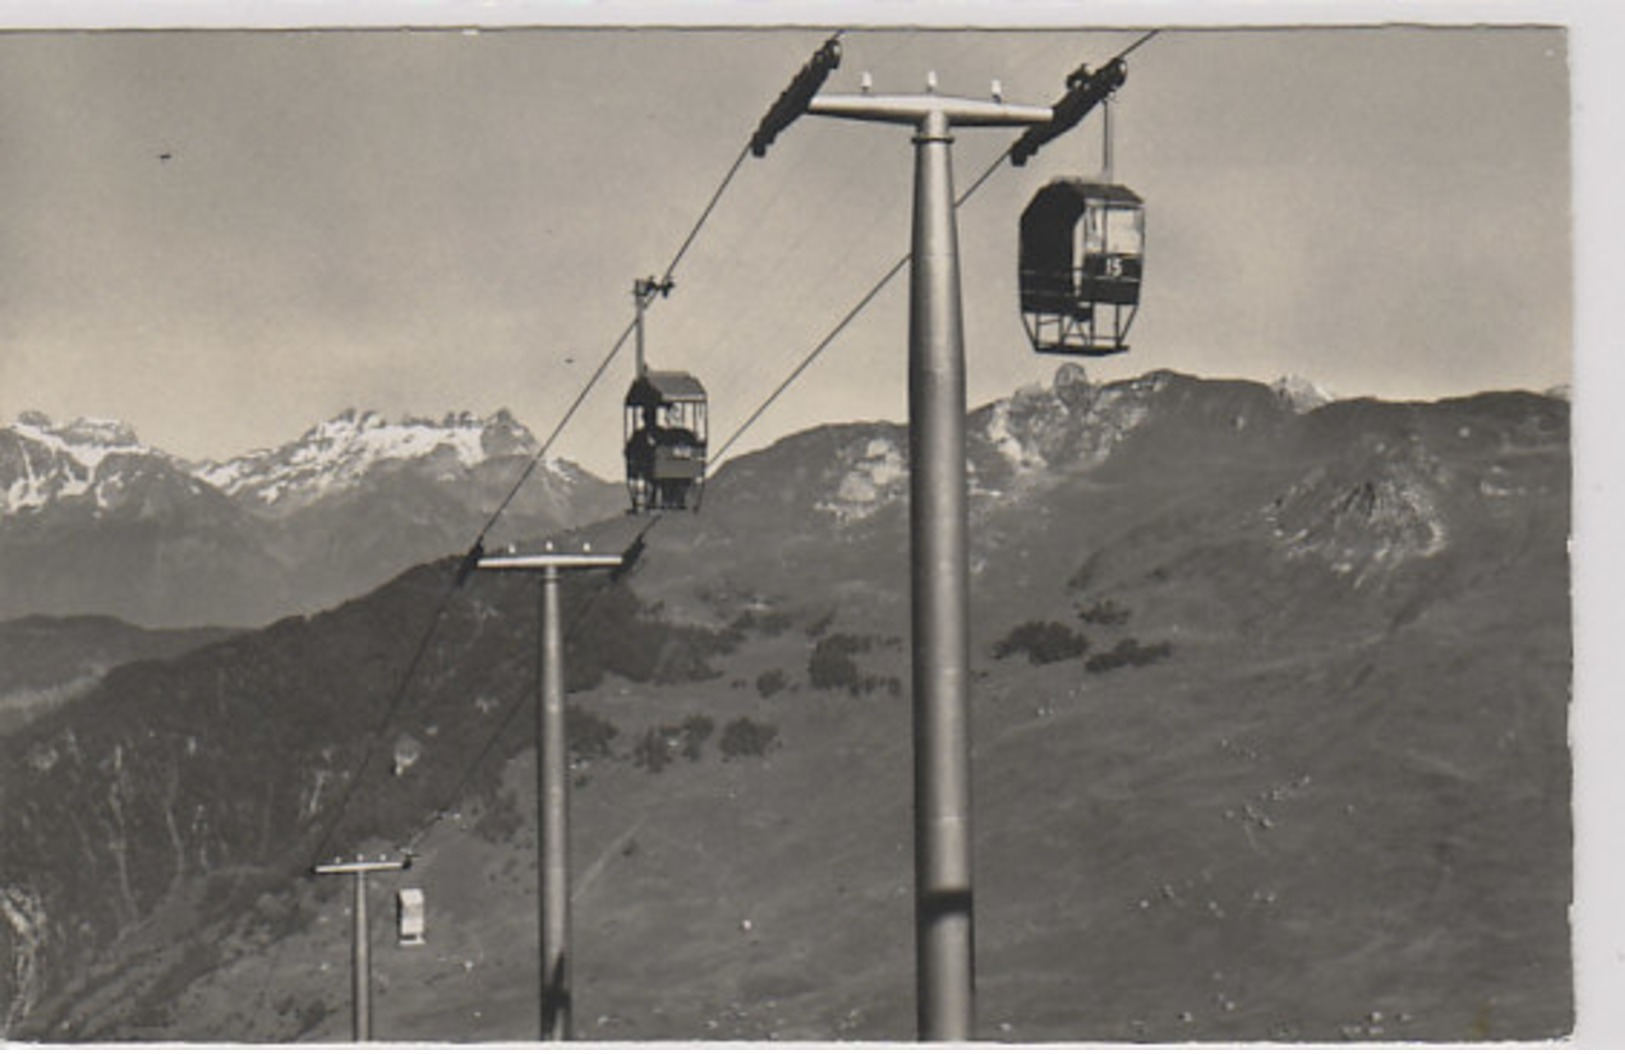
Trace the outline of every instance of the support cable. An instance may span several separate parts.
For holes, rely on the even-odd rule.
[[[433,637],[459,586],[455,578],[442,593],[413,651],[406,667],[389,698],[379,721],[363,742],[360,760],[331,812],[331,819],[317,843],[313,858],[318,860],[322,858],[332,838],[342,822],[355,793],[376,752],[376,746],[390,727],[427,652]],[[316,818],[312,817],[307,829],[315,824]]]
[[[911,261],[912,253],[905,253],[882,275],[858,301],[812,349],[789,374],[724,442],[710,460],[719,461],[728,450],[812,364],[903,269]],[[1011,152],[1008,147],[988,167],[954,202],[956,209],[970,199],[1002,165]]]
[[[905,254],[887,271],[836,325],[800,362],[791,372],[724,442],[710,459],[713,464],[721,459],[732,446],[811,365],[857,315],[863,311],[910,260],[912,254]]]
[[[513,486],[484,524],[464,560],[464,567],[470,570],[482,553],[486,536],[516,497],[523,486],[543,459],[554,442],[575,414],[635,330],[635,320],[627,325],[553,430],[522,471]],[[467,580],[464,572],[459,579]]]
[[[1137,40],[1122,51],[1117,54],[1112,61],[1119,61],[1125,59],[1130,54],[1159,34],[1162,30],[1154,29],[1146,32]]]
[[[741,150],[699,217],[665,270],[660,285],[670,285],[676,268],[695,240],[701,229],[709,218],[729,185],[750,153],[748,145]]]

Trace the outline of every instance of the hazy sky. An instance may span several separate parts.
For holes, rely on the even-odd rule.
[[[146,441],[187,457],[220,457],[283,441],[347,406],[424,414],[506,407],[544,436],[631,318],[631,280],[663,270],[764,111],[829,30],[830,29],[12,33],[0,40],[0,420],[26,410],[127,419]],[[1503,387],[1545,388],[1571,380],[1569,45],[1563,29],[1471,28],[1167,30],[1133,55],[1114,113],[1117,176],[1148,200],[1147,285],[1129,356],[1087,364],[1103,380],[1159,368],[1267,380],[1298,373],[1340,394],[1429,397]],[[711,390],[714,438],[726,437],[907,247],[912,151],[907,130],[803,118],[761,159],[748,160],[677,272],[677,292],[649,313],[650,362],[696,372]],[[972,404],[1050,377],[1060,362],[1029,351],[1014,302],[1016,217],[1045,180],[1099,169],[1101,126],[1094,117],[1021,170],[1004,167],[959,214]],[[1051,28],[1010,32],[850,30],[830,90],[852,92],[867,69],[879,91],[917,91],[934,69],[943,92],[983,97],[996,76],[1010,101],[1050,103],[1079,62],[1101,63],[1140,34]],[[907,283],[899,278],[741,443],[744,450],[820,420],[904,417]],[[619,402],[633,370],[629,347],[554,450],[605,474],[617,473]],[[1012,139],[1008,130],[967,129],[954,145],[957,184],[966,187]]]

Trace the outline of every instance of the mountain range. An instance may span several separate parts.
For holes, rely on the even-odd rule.
[[[1568,404],[1545,394],[1495,392],[1425,403],[1305,399],[1305,389],[1157,373],[1100,386],[1072,368],[969,414],[978,1037],[1000,1041],[1447,1041],[1554,1038],[1572,1029]],[[534,780],[528,720],[536,685],[536,584],[529,577],[476,573],[459,588],[451,555],[328,609],[115,667],[82,694],[1,737],[0,1002],[6,1035],[20,1039],[338,1041],[348,1037],[349,885],[309,874],[315,860],[411,848],[413,870],[373,883],[374,1034],[381,1040],[514,1041],[536,1036]],[[913,1035],[906,429],[886,422],[816,427],[724,465],[698,514],[582,519],[558,544],[642,552],[629,574],[567,577],[563,603],[571,732],[576,1037],[588,1040],[903,1040]],[[406,885],[428,895],[428,944],[397,946],[384,900]],[[297,474],[253,500],[296,501]]]
[[[375,587],[403,568],[465,547],[538,447],[533,436],[504,410],[486,419],[468,413],[390,421],[378,414],[349,411],[280,446],[221,462],[190,462],[141,443],[132,429],[118,422],[80,419],[63,425],[32,412],[0,430],[0,581],[0,616],[104,614],[150,627],[259,625],[289,614],[316,611]],[[565,461],[546,458],[503,523],[521,537],[601,518],[619,507],[620,489]]]

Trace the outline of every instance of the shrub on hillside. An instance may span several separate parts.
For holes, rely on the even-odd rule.
[[[1166,658],[1172,653],[1172,644],[1166,641],[1142,646],[1134,637],[1126,637],[1111,649],[1092,656],[1085,663],[1086,670],[1093,673],[1105,672],[1125,665],[1144,666]]]
[[[574,704],[566,704],[566,736],[570,747],[571,761],[576,762],[590,761],[611,757],[613,752],[612,742],[619,734],[619,729],[611,722],[587,711]]]
[[[701,758],[703,745],[714,729],[714,721],[703,715],[690,715],[679,725],[663,725],[647,730],[633,749],[633,763],[654,773],[659,773],[679,756],[695,762]]]
[[[809,681],[813,687],[822,690],[846,690],[854,696],[866,694],[884,688],[895,696],[901,693],[901,682],[897,677],[866,674],[861,671],[853,657],[871,651],[875,642],[873,637],[842,633],[835,633],[820,639],[809,660],[808,669]]]
[[[724,760],[731,760],[737,757],[765,755],[775,742],[777,734],[776,726],[768,723],[759,723],[743,717],[730,722],[724,728],[720,742],[720,746]]]
[[[651,728],[645,731],[644,735],[634,747],[632,758],[635,765],[657,774],[670,764],[673,759],[672,747],[667,737],[658,729]]]
[[[868,651],[871,645],[870,639],[846,633],[836,633],[819,639],[809,660],[808,668],[809,680],[813,687],[824,690],[845,688],[856,692],[863,680],[853,656]]]
[[[714,723],[709,717],[702,715],[691,715],[683,722],[678,731],[681,753],[691,761],[699,760],[703,743],[708,739],[714,729]]]
[[[1025,654],[1033,665],[1054,663],[1081,656],[1089,649],[1089,642],[1085,636],[1058,622],[1031,620],[1014,628],[1001,640],[994,645],[993,654],[996,659],[1003,659],[1018,654]]]
[[[782,670],[776,668],[764,672],[756,677],[756,688],[760,696],[765,699],[771,697],[787,687],[788,679]]]
[[[486,799],[480,803],[473,829],[480,837],[493,844],[505,844],[511,841],[524,825],[524,817],[513,794],[506,790],[498,788]]]
[[[595,688],[606,672],[644,683],[667,683],[711,679],[720,675],[707,659],[734,650],[743,638],[735,629],[718,629],[667,622],[659,604],[644,606],[626,586],[603,588],[576,605],[577,612],[566,640],[568,690]]]

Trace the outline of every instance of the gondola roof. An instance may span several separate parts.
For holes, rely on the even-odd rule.
[[[657,405],[673,403],[704,403],[707,398],[706,391],[698,379],[691,374],[675,371],[649,371],[634,382],[626,397],[626,405]]]
[[[1143,198],[1126,186],[1078,178],[1057,179],[1037,191],[1023,215],[1024,222],[1055,223],[1070,224],[1084,211],[1086,203],[1104,201],[1112,204],[1126,206],[1142,206]]]

